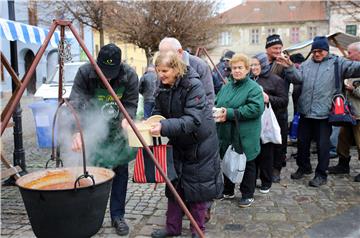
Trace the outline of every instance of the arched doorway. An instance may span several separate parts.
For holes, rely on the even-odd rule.
[[[27,91],[28,95],[32,95],[35,94],[36,90],[36,68],[33,74],[27,87]],[[24,59],[25,63],[25,72],[27,72],[31,65],[35,57],[34,53],[30,50],[28,50],[25,55]]]
[[[56,49],[50,50],[47,56],[47,74],[46,78],[49,79],[54,73],[56,69],[56,65],[58,64],[58,50]]]

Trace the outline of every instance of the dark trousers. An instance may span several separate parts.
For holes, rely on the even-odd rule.
[[[178,202],[172,199],[168,199],[168,204],[166,222],[166,229],[168,234],[175,235],[180,235],[182,231],[182,227],[183,211],[179,205]],[[190,202],[186,204],[186,205],[197,224],[202,231],[205,231],[205,215],[208,207],[207,202]],[[192,234],[196,234],[196,230],[190,223],[190,227]]]
[[[240,191],[242,194],[242,198],[253,198],[253,195],[255,191],[256,175],[256,165],[255,160],[250,160],[252,161],[247,161],[244,174],[243,179],[240,185]],[[234,194],[235,184],[233,183],[224,174],[224,189],[223,194]]]
[[[125,165],[120,165],[113,169],[115,173],[115,175],[112,183],[112,187],[110,201],[110,212],[111,218],[112,220],[117,217],[119,218],[123,218],[125,214],[125,205],[127,188],[128,180],[128,164],[123,164]]]
[[[273,162],[274,154],[274,144],[272,143],[267,143],[265,144],[261,144],[261,152],[257,157],[255,161],[256,165],[256,171],[260,178],[262,186],[271,187],[272,183]]]
[[[155,102],[153,101],[144,101],[144,119],[145,119],[149,118],[152,114],[153,109],[155,105]]]
[[[360,122],[358,119],[357,124],[358,125],[353,126],[349,126],[341,127],[338,139],[338,143],[337,152],[339,155],[339,159],[346,158],[350,158],[350,149],[352,145],[356,145],[358,152],[358,158],[360,161]]]
[[[281,171],[282,167],[283,164],[286,159],[287,147],[288,124],[287,119],[287,113],[278,117],[277,118],[278,122],[281,130],[282,144],[274,144],[274,152],[273,167],[278,170]]]
[[[330,154],[329,156],[330,143],[331,127],[328,123],[328,119],[315,119],[305,118],[301,115],[299,123],[298,146],[298,154],[296,162],[300,170],[311,170],[310,157],[310,149],[312,137],[316,141],[317,147],[318,164],[315,171],[315,176],[320,176],[326,179],[327,175],[326,171],[328,168]]]

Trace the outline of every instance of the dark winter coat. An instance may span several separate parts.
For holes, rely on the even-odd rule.
[[[106,88],[104,86],[92,65],[89,63],[80,67],[75,77],[74,82],[70,96],[70,100],[72,104],[79,112],[91,109],[93,105],[91,105],[92,101],[95,96],[95,90],[98,88]],[[134,118],[136,114],[139,94],[138,91],[138,77],[135,71],[131,67],[123,63],[119,66],[121,67],[118,77],[110,80],[110,84],[112,88],[116,91],[121,91],[118,95],[119,99],[131,117]],[[123,118],[122,113],[119,118],[119,122]]]
[[[270,103],[273,110],[277,118],[281,115],[281,114],[286,113],[288,103],[288,99],[287,88],[285,87],[284,80],[277,75],[270,72],[267,72],[266,74],[258,76],[255,80],[263,89],[263,90],[267,95],[268,93]]]
[[[202,59],[196,56],[191,55],[187,52],[185,51],[184,50],[182,60],[188,65],[186,66],[191,66],[199,76],[199,79],[203,85],[204,90],[205,92],[207,105],[211,108],[214,106],[215,95],[213,82],[212,77],[211,70],[208,64]]]
[[[231,70],[229,65],[228,62],[224,61],[220,61],[216,66],[216,67],[218,70],[218,71],[214,68],[212,72],[213,81],[215,93],[216,94],[218,93],[225,82],[223,82],[223,77],[225,81],[226,79],[226,78],[230,76],[230,74]],[[219,74],[218,72],[219,70]],[[221,77],[220,75],[221,73]]]
[[[173,183],[178,190],[182,191],[185,201],[192,202],[209,201],[219,196],[222,192],[223,186],[218,144],[215,124],[212,118],[211,109],[206,106],[206,99],[204,87],[198,79],[198,75],[191,67],[187,67],[187,72],[183,77],[178,79],[173,87],[169,87],[161,84],[156,94],[155,108],[152,114],[160,114],[167,119],[161,121],[162,128],[161,135],[169,138],[169,142],[173,147],[174,163],[178,178]],[[166,195],[172,199],[172,195],[167,189]]]
[[[156,72],[152,71],[148,71],[140,78],[139,85],[139,93],[142,94],[143,97],[145,102],[154,102],[155,100],[154,94],[156,89],[158,86],[158,81],[157,77]]]

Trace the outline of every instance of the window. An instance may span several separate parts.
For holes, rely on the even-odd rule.
[[[252,29],[251,32],[251,41],[250,39],[251,44],[259,44],[259,29]]]
[[[267,30],[267,34],[268,36],[271,35],[275,34],[276,32],[275,28],[268,28]]]
[[[220,45],[224,46],[225,45],[230,45],[231,41],[231,36],[229,32],[221,32],[220,35],[219,41]]]
[[[290,35],[291,39],[290,38],[291,43],[295,43],[299,42],[299,27],[293,27],[292,26]]]
[[[308,39],[313,39],[317,34],[317,27],[310,26],[309,28],[308,26]]]
[[[357,25],[346,25],[346,33],[353,35],[355,35],[356,37],[357,31]]]

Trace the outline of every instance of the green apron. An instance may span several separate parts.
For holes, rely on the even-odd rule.
[[[119,120],[120,111],[116,103],[111,96],[107,90],[103,88],[97,88],[95,91],[95,99],[94,103],[108,125],[107,138],[96,144],[96,148],[91,156],[94,165],[107,168],[113,168],[119,165],[126,164],[131,161],[135,159],[135,154],[136,150],[128,146],[128,140],[124,135],[125,131],[122,130]],[[120,100],[125,89],[122,87],[114,91]]]

